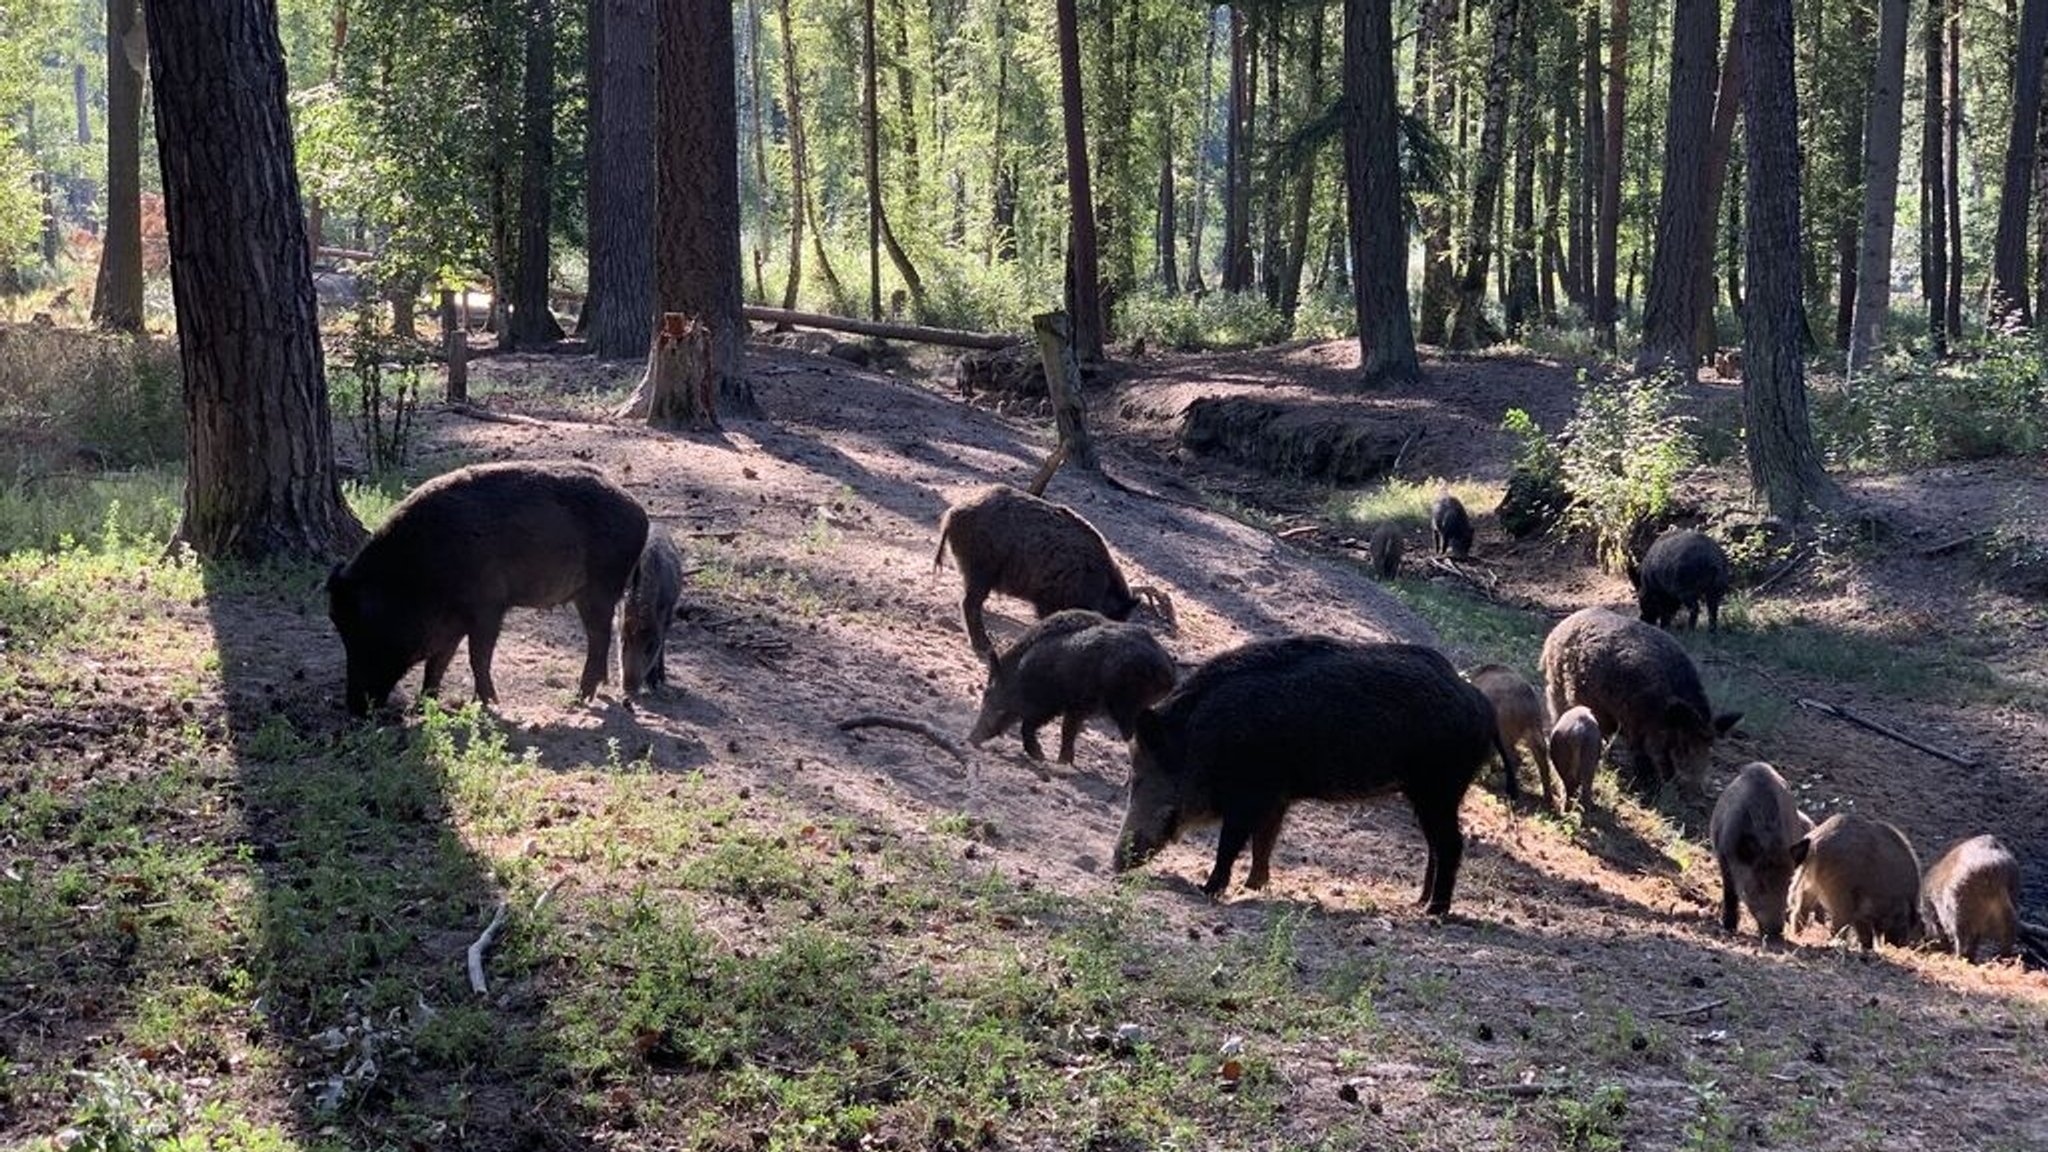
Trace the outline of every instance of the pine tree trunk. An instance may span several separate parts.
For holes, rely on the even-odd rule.
[[[1087,155],[1076,0],[1056,0],[1057,44],[1060,63],[1063,122],[1071,218],[1071,277],[1068,287],[1069,314],[1072,318],[1074,350],[1084,364],[1104,360],[1104,339],[1096,229]]]
[[[876,13],[875,0],[863,0],[862,47],[862,94],[861,121],[867,220],[868,295],[870,319],[882,320],[880,277],[880,241],[882,222],[882,206],[879,161],[879,135],[877,94]]]
[[[1174,162],[1174,138],[1169,124],[1162,133],[1162,150],[1158,188],[1155,238],[1155,256],[1159,282],[1165,294],[1174,296],[1181,289],[1177,256],[1178,230]]]
[[[2027,236],[2040,113],[2044,48],[2048,48],[2048,0],[2024,0],[2021,11],[2011,122],[2006,152],[1993,257],[1993,282],[1987,317],[1988,326],[1994,331],[2016,326],[2030,326],[2027,269]]]
[[[1596,276],[1593,322],[1599,342],[1610,350],[1616,346],[1618,249],[1627,87],[1627,54],[1629,31],[1629,0],[1612,0],[1608,33],[1609,59],[1607,77],[1607,101],[1603,118],[1604,142],[1596,237]]]
[[[1535,214],[1536,152],[1540,131],[1537,80],[1537,26],[1533,0],[1521,6],[1517,36],[1515,115],[1517,130],[1512,218],[1508,238],[1507,288],[1503,295],[1505,318],[1509,333],[1522,335],[1541,307],[1538,273],[1539,242]]]
[[[605,0],[585,0],[585,87],[586,95],[584,177],[584,207],[587,280],[586,289],[574,326],[575,333],[585,340],[587,349],[596,319],[604,306],[602,296],[604,285],[596,270],[601,193],[604,182],[603,157],[600,142],[603,134],[604,22]]]
[[[1450,348],[1464,351],[1493,341],[1497,336],[1484,314],[1486,279],[1494,246],[1493,233],[1504,166],[1504,151],[1517,19],[1522,0],[1493,0],[1493,27],[1486,83],[1482,132],[1470,191],[1471,217],[1462,242],[1467,260],[1456,287],[1457,301],[1448,342]]]
[[[1947,269],[1947,177],[1944,166],[1945,127],[1943,82],[1944,68],[1944,16],[1947,0],[1928,0],[1923,25],[1923,66],[1921,172],[1921,285],[1928,319],[1929,345],[1935,356],[1947,355],[1946,313]]]
[[[1741,33],[1750,0],[1735,0],[1714,103],[1714,111],[1705,169],[1706,194],[1697,275],[1698,320],[1693,347],[1695,363],[1711,354],[1718,345],[1715,296],[1715,240],[1730,169],[1733,132],[1739,111],[1745,74]],[[1732,280],[1733,261],[1732,256],[1727,263]]]
[[[1297,312],[1309,240],[1317,157],[1311,153],[1302,157],[1294,177],[1293,194],[1285,251],[1285,265],[1280,278],[1280,309],[1291,325]],[[1318,4],[1312,10],[1309,30],[1303,119],[1321,112],[1325,99],[1323,65],[1325,30],[1323,5]]]
[[[991,195],[992,199],[992,253],[995,260],[1002,262],[1015,261],[1017,254],[1015,227],[1017,200],[1014,178],[1005,153],[1005,117],[1008,101],[1010,51],[1006,2],[998,0],[995,6],[994,50],[997,66],[997,81],[993,110]]]
[[[1212,117],[1214,106],[1214,64],[1216,53],[1217,15],[1212,11],[1207,18],[1202,104],[1194,140],[1196,155],[1195,200],[1190,222],[1189,247],[1188,290],[1197,294],[1206,292],[1203,270],[1202,248],[1207,221],[1207,205],[1209,182],[1208,160],[1209,143],[1213,136]]]
[[[1410,382],[1420,379],[1407,297],[1408,244],[1402,213],[1391,6],[1374,0],[1345,0],[1343,66],[1345,99],[1349,105],[1344,134],[1356,306],[1362,359],[1361,386]]]
[[[1744,346],[1744,442],[1753,487],[1776,516],[1796,522],[1813,508],[1832,506],[1838,497],[1813,444],[1804,376],[1798,115],[1793,69],[1793,24],[1790,0],[1752,0],[1743,37],[1748,81],[1742,87],[1747,161],[1747,299]]]
[[[1596,314],[1598,205],[1604,165],[1604,106],[1602,82],[1600,6],[1596,0],[1587,5],[1587,24],[1584,48],[1583,79],[1584,83],[1580,140],[1579,217],[1574,241],[1579,250],[1570,259],[1576,273],[1577,288],[1576,299],[1585,312],[1589,325]]]
[[[1853,324],[1855,294],[1859,282],[1860,216],[1844,212],[1838,220],[1836,235],[1837,283],[1834,335],[1835,347],[1848,352]],[[1844,97],[1852,100],[1855,114],[1849,118],[1841,151],[1843,188],[1859,190],[1863,187],[1869,92],[1868,88],[1857,88]],[[1871,31],[1868,9],[1861,3],[1849,7],[1847,50],[1859,57],[1874,50],[1870,46]],[[1859,77],[1862,72],[1851,69]]]
[[[2035,162],[2035,183],[2033,201],[2034,248],[2032,265],[2033,285],[2032,303],[2028,312],[2029,322],[2035,322],[2048,313],[2048,116],[2041,116],[2039,124]]]
[[[747,25],[748,105],[752,155],[756,169],[753,191],[755,225],[752,258],[756,281],[756,297],[764,303],[768,300],[765,285],[761,283],[764,249],[769,242],[772,197],[767,150],[766,107],[770,99],[764,87],[762,48],[764,25],[761,14],[761,0],[746,0]]]
[[[564,335],[550,308],[549,289],[551,258],[555,89],[553,72],[555,41],[554,0],[530,0],[524,67],[523,136],[520,179],[518,233],[511,304],[511,326],[514,341],[523,347],[559,341]]]
[[[1963,333],[1962,305],[1964,270],[1962,235],[1962,198],[1960,156],[1961,123],[1964,113],[1961,83],[1961,0],[1947,0],[1946,11],[1948,49],[1945,81],[1947,100],[1945,167],[1949,174],[1947,219],[1948,229],[1948,282],[1946,290],[1946,331],[1952,341],[1960,340]]]
[[[147,65],[147,41],[139,14],[139,0],[107,0],[107,193],[106,224],[92,307],[92,321],[103,328],[139,332],[144,326],[140,193],[140,118],[144,71]]]
[[[600,34],[590,48],[599,60],[600,87],[593,106],[603,111],[594,121],[593,166],[603,177],[591,190],[593,209],[589,224],[591,301],[586,302],[586,322],[582,331],[590,350],[601,359],[620,360],[642,355],[655,318],[654,255],[650,241],[655,225],[656,18],[652,0],[599,0],[604,10]]]
[[[145,12],[187,419],[187,479],[180,539],[207,560],[334,559],[357,546],[365,534],[341,496],[324,375],[316,303],[287,102],[287,79],[274,4],[265,0],[150,0]]]
[[[1539,272],[1539,302],[1543,324],[1555,326],[1559,319],[1558,285],[1561,280],[1569,293],[1571,271],[1566,263],[1564,247],[1559,235],[1560,221],[1567,196],[1564,186],[1569,135],[1569,112],[1561,107],[1555,110],[1552,121],[1553,128],[1541,177],[1541,190],[1544,203]],[[1567,84],[1563,89],[1568,95],[1571,87]]]
[[[1661,192],[1644,317],[1644,334],[1637,360],[1639,368],[1668,365],[1689,371],[1695,365],[1694,346],[1703,305],[1701,268],[1709,259],[1715,216],[1705,197],[1713,128],[1719,18],[1719,0],[1677,0],[1674,7],[1670,86]]]
[[[1416,115],[1430,125],[1440,140],[1449,140],[1459,103],[1452,47],[1460,0],[1422,0],[1416,47]],[[1447,342],[1451,314],[1456,302],[1455,275],[1451,250],[1455,197],[1447,187],[1422,201],[1418,211],[1422,240],[1423,279],[1418,335],[1423,344],[1442,345]]]
[[[1858,259],[1858,277],[1848,361],[1852,372],[1867,369],[1882,343],[1890,306],[1890,280],[1903,123],[1908,0],[1880,0],[1879,48],[1867,122],[1862,238]]]
[[[746,329],[742,317],[738,159],[733,11],[728,0],[658,0],[657,60],[655,277],[657,306],[661,313],[683,313],[706,327],[709,343],[708,370],[719,410],[730,416],[758,415],[758,406],[743,370],[741,347]]]
[[[1249,239],[1250,190],[1249,185],[1249,139],[1253,104],[1251,58],[1256,37],[1242,8],[1234,3],[1230,8],[1231,70],[1226,131],[1224,198],[1224,230],[1220,274],[1221,289],[1226,292],[1240,292],[1250,286],[1252,262]]]
[[[779,0],[777,15],[783,67],[786,126],[790,165],[791,190],[789,216],[789,250],[787,274],[782,296],[782,307],[786,310],[796,310],[802,274],[804,227],[809,195],[806,187],[808,163],[798,67],[794,44],[791,0]]]

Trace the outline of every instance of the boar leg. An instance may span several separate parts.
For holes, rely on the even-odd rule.
[[[1698,601],[1689,601],[1686,605],[1688,612],[1688,618],[1687,631],[1696,632],[1700,609]]]
[[[1033,722],[1020,723],[1020,733],[1025,752],[1033,761],[1043,761],[1044,757],[1042,747],[1038,738],[1039,727],[1046,721],[1042,719]]]
[[[497,695],[491,673],[491,664],[502,621],[502,616],[494,616],[474,624],[468,636],[468,650],[477,699],[484,704],[496,704]]]
[[[1253,834],[1255,821],[1241,814],[1234,814],[1223,821],[1219,835],[1215,864],[1203,887],[1204,893],[1212,897],[1219,896],[1227,887],[1234,864]]]
[[[423,697],[438,697],[446,671],[452,662],[460,641],[460,636],[448,643],[446,647],[430,654],[425,663],[421,693]]]
[[[1869,953],[1874,950],[1874,926],[1868,919],[1858,921],[1853,927],[1862,952]]]
[[[1725,862],[1717,860],[1722,887],[1721,923],[1724,930],[1732,935],[1737,929],[1739,921],[1739,910],[1737,900],[1735,882],[1730,870]]]
[[[1061,764],[1072,764],[1075,756],[1075,744],[1087,718],[1087,713],[1077,710],[1066,713],[1062,718],[1061,741],[1059,760]]]
[[[1710,633],[1718,633],[1718,609],[1720,601],[1718,596],[1707,598],[1706,603]]]
[[[1252,840],[1252,867],[1245,884],[1248,889],[1257,890],[1265,888],[1269,882],[1271,857],[1284,821],[1285,810],[1275,813],[1256,827]]]
[[[580,697],[587,700],[594,695],[598,686],[608,680],[608,661],[612,638],[612,615],[619,598],[617,592],[608,598],[591,589],[587,589],[576,601],[586,634],[587,646],[586,661],[579,688]]]
[[[1416,814],[1428,847],[1428,864],[1426,868],[1423,898],[1424,909],[1429,915],[1447,915],[1464,848],[1456,801],[1425,811],[1418,806]]]
[[[974,653],[985,654],[993,652],[993,645],[987,632],[982,608],[991,589],[969,582],[962,599],[963,619]]]

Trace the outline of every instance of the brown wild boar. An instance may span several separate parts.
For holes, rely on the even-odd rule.
[[[1464,558],[1470,555],[1474,539],[1474,530],[1467,509],[1457,497],[1446,492],[1437,497],[1432,507],[1431,522],[1434,546],[1437,554],[1447,553],[1456,558]]]
[[[1405,548],[1402,533],[1392,524],[1382,524],[1370,535],[1369,550],[1373,572],[1382,580],[1388,580],[1397,576]]]
[[[1974,963],[1982,946],[1992,945],[1994,957],[2010,955],[2016,947],[2020,878],[2018,859],[1993,835],[1978,835],[1954,844],[1929,868],[1921,884],[1920,909],[1927,932],[1951,945],[1956,956]]]
[[[1055,716],[1063,717],[1059,762],[1072,763],[1077,736],[1090,716],[1108,714],[1123,739],[1130,739],[1138,713],[1168,694],[1177,679],[1176,665],[1158,641],[1140,625],[1112,621],[1086,610],[1066,610],[1051,615],[1028,630],[1006,654],[987,657],[990,677],[969,741],[976,746],[1018,724],[1026,754],[1036,761],[1044,758],[1037,736],[1039,728]]]
[[[1818,914],[1824,914],[1834,933],[1852,928],[1864,952],[1872,950],[1874,937],[1901,948],[1917,942],[1921,933],[1919,910],[1920,867],[1909,841],[1895,826],[1853,813],[1837,813],[1792,845],[1791,856],[1797,867],[1792,884],[1792,928],[1797,932]]]
[[[1492,703],[1504,759],[1503,770],[1511,778],[1519,770],[1513,754],[1519,746],[1529,752],[1536,765],[1543,790],[1546,805],[1554,805],[1547,740],[1549,726],[1543,703],[1535,689],[1515,671],[1499,664],[1486,664],[1467,672],[1467,678]]]
[[[1710,838],[1722,884],[1721,925],[1726,932],[1735,933],[1739,920],[1739,906],[1748,908],[1764,941],[1781,941],[1795,865],[1791,847],[1810,831],[1781,775],[1769,764],[1756,762],[1743,766],[1719,796],[1710,821]]]
[[[623,686],[628,695],[663,686],[668,682],[665,663],[665,644],[680,601],[683,576],[681,555],[668,532],[653,532],[629,583],[620,615],[620,642]]]
[[[1577,705],[1560,716],[1548,735],[1547,748],[1550,763],[1561,784],[1562,802],[1558,811],[1568,811],[1575,796],[1583,812],[1590,807],[1594,779],[1604,748],[1605,741],[1596,718],[1589,708]]]
[[[1587,608],[1570,615],[1550,632],[1541,651],[1549,705],[1557,715],[1582,704],[1592,711],[1604,736],[1620,735],[1630,750],[1636,785],[1649,790],[1681,778],[1696,786],[1702,781],[1713,742],[1739,722],[1740,714],[1714,714],[1692,660],[1672,636],[1653,626],[1602,608]]]

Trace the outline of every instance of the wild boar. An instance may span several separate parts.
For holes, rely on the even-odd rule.
[[[1057,612],[1034,625],[1004,654],[987,658],[990,677],[978,716],[968,740],[978,746],[1014,725],[1020,726],[1024,750],[1034,760],[1044,759],[1037,735],[1039,728],[1055,716],[1062,717],[1059,762],[1072,763],[1076,738],[1089,717],[1108,714],[1122,738],[1129,740],[1139,713],[1169,693],[1178,675],[1173,660],[1152,634],[1140,625],[1110,621],[1096,613],[1077,609]]]
[[[1512,755],[1518,747],[1527,750],[1536,764],[1543,790],[1546,805],[1554,806],[1547,738],[1549,725],[1543,702],[1534,688],[1517,673],[1503,665],[1486,664],[1472,670],[1466,676],[1488,699],[1493,707],[1500,744],[1506,757],[1502,766],[1507,777],[1506,789],[1511,795],[1519,790],[1513,780],[1519,767]]]
[[[652,533],[629,582],[621,613],[620,636],[623,687],[629,694],[666,685],[665,644],[680,601],[683,579],[682,558],[671,537],[665,532]]]
[[[1370,535],[1369,550],[1373,572],[1382,580],[1392,580],[1398,573],[1405,549],[1401,532],[1392,524],[1382,524]]]
[[[1918,859],[1905,835],[1892,825],[1852,813],[1840,813],[1830,817],[1793,845],[1790,853],[1797,868],[1792,884],[1792,917],[1795,932],[1822,912],[1836,933],[1853,928],[1863,951],[1871,951],[1875,936],[1901,948],[1916,943],[1922,933],[1919,912],[1920,872]]]
[[[2016,857],[1993,835],[1979,835],[1955,843],[1928,870],[1921,883],[1920,910],[1926,931],[1951,945],[1956,956],[1975,963],[1982,946],[1991,944],[1994,956],[2010,955],[2016,947],[2021,872]]]
[[[1743,766],[1722,792],[1712,813],[1709,832],[1722,886],[1721,925],[1726,932],[1736,932],[1740,907],[1747,907],[1766,942],[1782,939],[1795,864],[1791,848],[1810,831],[1781,775],[1770,764],[1756,762]]]
[[[1438,554],[1449,553],[1452,557],[1463,558],[1470,555],[1474,539],[1474,530],[1467,509],[1456,496],[1447,492],[1438,496],[1432,507],[1431,523],[1435,549]]]
[[[1631,768],[1639,785],[1653,788],[1682,777],[1696,785],[1702,780],[1713,742],[1739,722],[1741,713],[1714,714],[1694,665],[1678,642],[1660,629],[1602,608],[1587,608],[1570,615],[1550,632],[1543,647],[1542,662],[1549,705],[1557,715],[1582,704],[1593,712],[1604,738],[1620,733],[1631,753]]]
[[[1662,534],[1650,547],[1640,564],[1629,564],[1628,575],[1636,589],[1641,620],[1668,629],[1681,606],[1688,611],[1687,629],[1696,630],[1701,604],[1705,603],[1711,632],[1718,630],[1718,609],[1730,587],[1731,567],[1725,551],[1716,541],[1698,531],[1674,530]]]

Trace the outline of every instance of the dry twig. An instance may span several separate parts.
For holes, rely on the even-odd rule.
[[[859,716],[840,721],[835,725],[842,733],[868,728],[882,728],[920,735],[947,753],[964,766],[969,762],[964,751],[950,738],[923,722],[903,717],[876,714]]]
[[[1680,1009],[1658,1011],[1650,1014],[1656,1018],[1676,1021],[1707,1014],[1728,1004],[1728,998],[1722,997]]]
[[[1844,707],[1809,698],[1802,697],[1797,702],[1802,707],[1830,715],[1947,762],[1964,768],[1973,768],[1977,766],[1975,761],[1932,746],[1878,722],[1862,716]]]

